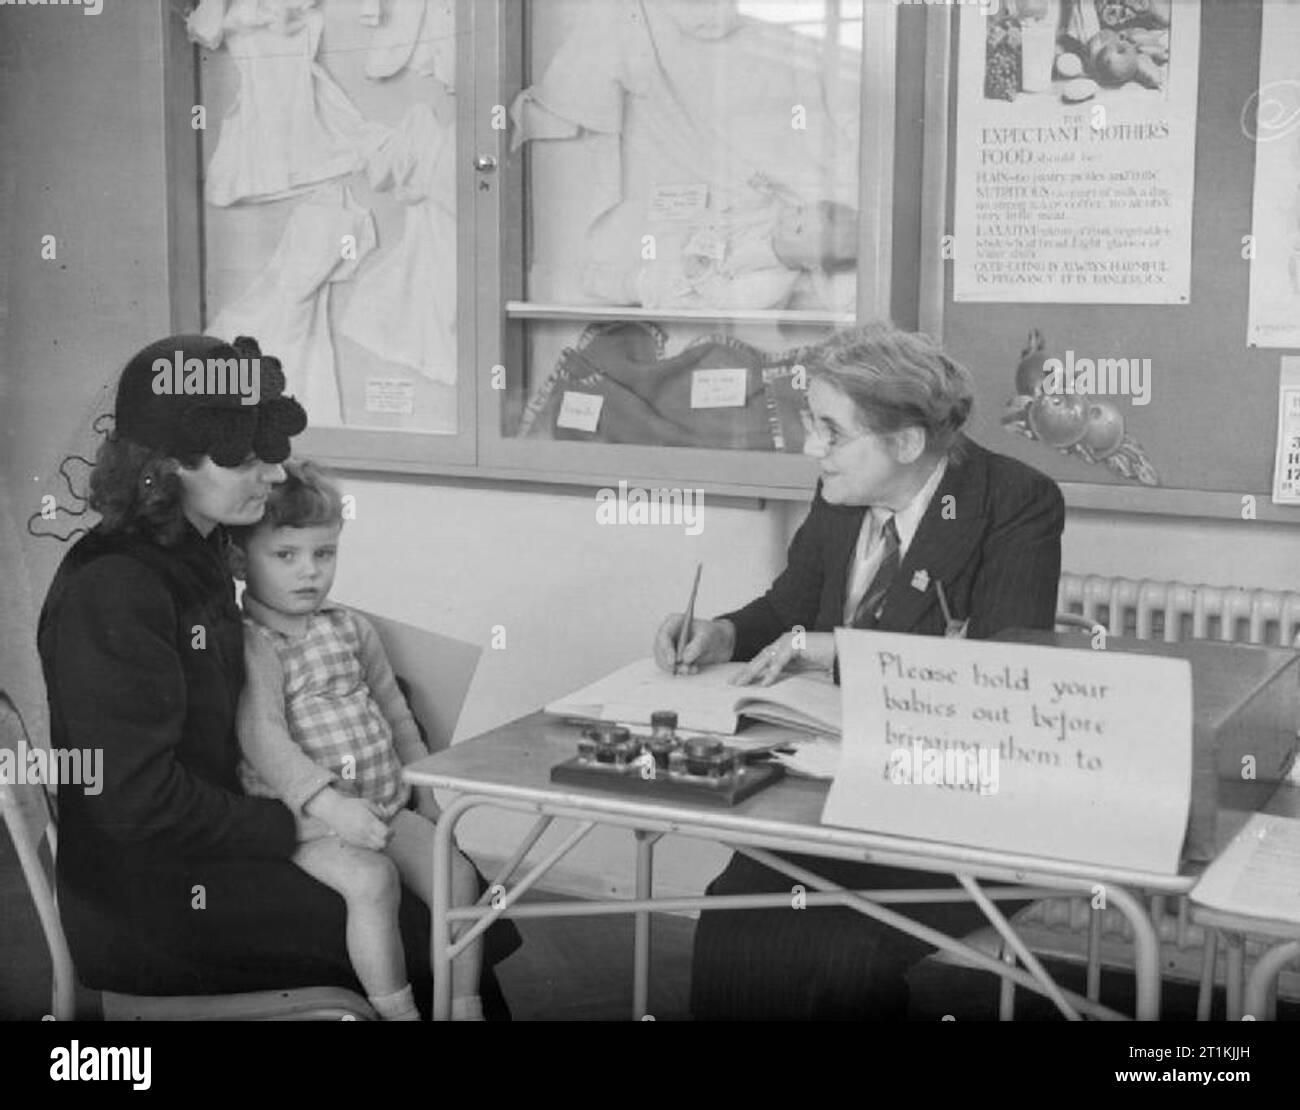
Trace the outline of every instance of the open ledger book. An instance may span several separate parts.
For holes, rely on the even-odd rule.
[[[841,691],[826,674],[814,673],[791,675],[767,687],[729,685],[729,678],[743,670],[747,664],[730,663],[711,666],[694,675],[675,676],[661,671],[650,658],[635,662],[545,707],[552,714],[634,724],[649,724],[652,712],[671,709],[678,714],[678,729],[730,734],[737,732],[741,715],[814,734],[839,737],[841,729]]]

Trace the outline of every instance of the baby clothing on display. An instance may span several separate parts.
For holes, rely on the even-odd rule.
[[[190,38],[212,51],[224,44],[236,62],[240,84],[235,102],[223,121],[217,146],[208,166],[205,193],[208,203],[223,207],[243,201],[267,201],[289,196],[361,168],[359,148],[376,126],[368,123],[316,59],[324,21],[315,0],[201,0],[186,22]]]
[[[713,220],[690,223],[685,236],[657,236],[656,258],[637,269],[631,299],[647,308],[666,309],[764,309],[785,307],[802,272],[786,266],[773,248],[773,236],[781,223],[782,203],[773,193],[754,187],[744,202],[733,205]]]
[[[364,0],[361,22],[376,28],[365,68],[366,77],[381,80],[395,75],[407,68],[423,76],[435,77],[443,83],[450,93],[454,88],[455,48],[455,23],[454,0]]]
[[[738,27],[740,20],[736,0],[663,0],[662,6],[667,16],[685,33],[701,39],[713,39],[725,37]]]
[[[243,296],[222,310],[207,332],[228,341],[239,335],[256,335],[263,349],[281,359],[288,385],[286,390],[303,404],[313,425],[341,425],[343,420],[328,309],[331,284],[351,276],[360,260],[375,247],[376,237],[371,212],[357,204],[343,185],[326,185],[301,200],[291,212],[284,233],[270,261]]]
[[[341,333],[388,361],[411,367],[435,381],[454,386],[457,376],[455,320],[457,310],[454,145],[452,130],[440,124],[427,104],[414,104],[394,131],[368,154],[366,171],[373,189],[391,192],[406,208],[403,235],[396,245],[378,252],[359,274],[340,322]]]
[[[521,93],[511,107],[515,146],[530,140],[576,140],[585,147],[590,174],[570,173],[564,187],[584,189],[589,203],[584,235],[538,239],[537,256],[549,251],[580,272],[584,293],[598,300],[627,303],[637,284],[646,234],[685,242],[682,218],[704,222],[724,220],[723,212],[749,204],[745,185],[759,173],[777,177],[800,199],[857,203],[857,72],[847,54],[840,60],[820,42],[774,23],[739,15],[734,0],[610,0],[587,9],[555,52],[539,81]],[[657,188],[692,185],[703,200],[697,212],[667,214],[653,205]],[[780,299],[784,275],[756,260],[742,268],[748,273],[772,270],[751,296]],[[734,296],[721,287],[712,294],[727,302]]]
[[[769,401],[764,369],[775,362],[760,350],[730,337],[701,336],[677,354],[666,358],[656,350],[654,330],[643,321],[620,322],[588,328],[575,346],[563,349],[556,368],[544,384],[545,395],[536,399],[541,424],[551,429],[555,439],[631,444],[747,450],[772,450],[774,411]],[[713,369],[744,370],[743,403],[724,407],[698,407],[693,403],[697,373]],[[568,392],[602,398],[594,429],[572,429],[559,421]]]

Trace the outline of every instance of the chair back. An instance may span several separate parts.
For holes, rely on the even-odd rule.
[[[394,672],[405,680],[411,689],[412,710],[427,732],[431,752],[450,746],[458,720],[476,670],[482,649],[476,645],[422,629],[358,609],[374,626],[384,646]]]
[[[53,1016],[58,1020],[71,1020],[75,1015],[75,976],[71,956],[59,917],[51,874],[42,860],[40,850],[43,839],[49,842],[51,867],[57,846],[54,810],[46,785],[26,781],[26,755],[32,748],[22,717],[7,695],[0,690],[0,747],[13,751],[12,774],[5,774],[5,765],[0,764],[0,815],[13,842],[26,883],[36,907],[53,965]]]
[[[1067,612],[1058,612],[1054,617],[1056,629],[1060,631],[1077,630],[1094,636],[1099,628],[1105,636],[1106,630],[1104,625],[1081,615]]]

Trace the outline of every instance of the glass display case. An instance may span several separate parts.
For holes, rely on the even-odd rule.
[[[497,37],[507,120],[479,174],[495,180],[498,208],[481,232],[496,236],[501,313],[480,329],[480,342],[497,350],[498,380],[481,389],[480,460],[491,465],[619,474],[809,489],[813,468],[802,456],[806,353],[835,329],[864,315],[887,314],[889,198],[893,133],[893,6],[850,0],[536,0],[518,12],[497,10]]]
[[[245,0],[203,0],[186,20],[189,36],[198,46],[200,94],[207,121],[199,131],[203,174],[205,329],[224,338],[250,333],[284,364],[290,387],[307,409],[311,423],[302,450],[334,461],[380,466],[475,462],[473,381],[459,337],[473,332],[457,233],[463,212],[458,181],[457,47],[467,45],[453,0],[249,3]]]
[[[205,327],[218,335],[252,334],[281,359],[312,420],[303,450],[349,468],[583,481],[613,475],[733,488],[808,491],[815,468],[802,454],[806,352],[837,327],[889,312],[891,302],[897,5],[866,0],[326,0],[203,0],[187,20],[198,45]]]

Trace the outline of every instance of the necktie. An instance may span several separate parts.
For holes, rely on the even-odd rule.
[[[900,543],[894,517],[890,516],[883,526],[884,554],[875,576],[855,611],[852,626],[856,628],[875,628],[879,617],[879,612],[892,581],[900,566]]]

